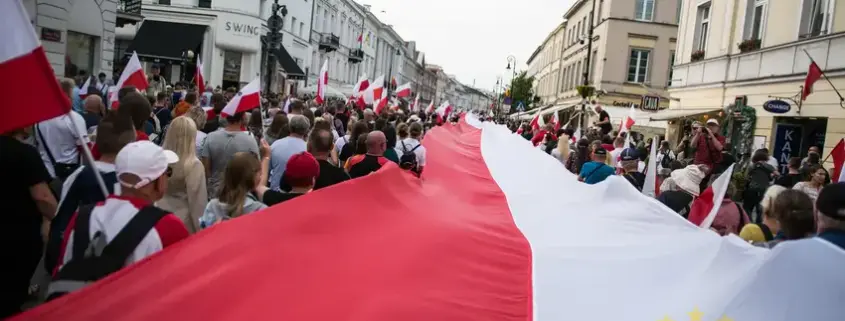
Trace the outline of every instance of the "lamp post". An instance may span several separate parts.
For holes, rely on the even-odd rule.
[[[495,101],[494,108],[494,116],[497,120],[498,119],[500,115],[499,96],[499,88],[501,80],[501,76],[497,76],[496,80],[496,84],[494,88],[494,97]]]
[[[187,68],[188,62],[194,58],[195,54],[192,50],[188,49],[187,49],[182,52],[181,58],[182,58],[181,64],[180,77],[180,81],[186,81],[187,73]]]
[[[394,60],[394,55],[391,55],[390,60],[390,64],[388,73],[389,77],[387,80],[388,96],[389,97],[392,93],[392,91],[396,88],[392,88],[392,81],[394,77],[392,73],[393,71],[393,67],[395,63]],[[397,41],[396,45],[396,49],[395,56],[397,56],[401,55],[401,51],[399,43]]]
[[[270,17],[268,18],[267,23],[269,29],[266,39],[265,79],[265,97],[269,99],[272,94],[272,88],[273,76],[275,72],[276,63],[274,51],[278,49],[282,42],[283,34],[280,32],[283,26],[284,17],[287,15],[288,11],[285,5],[279,5],[279,0],[274,0]]]
[[[587,38],[587,52],[585,65],[585,69],[583,75],[583,85],[588,87],[589,82],[592,54],[592,49],[594,28],[594,24],[595,0],[593,0],[591,9],[588,21],[589,21],[589,25]],[[585,126],[586,118],[586,103],[587,105],[586,97],[581,97],[585,100],[582,102],[581,113],[579,117],[579,125],[582,130]]]
[[[514,86],[514,82],[516,74],[516,59],[513,55],[509,55],[507,58],[508,64],[506,68],[506,70],[512,70],[512,76],[510,84],[511,92],[511,96],[513,96]],[[512,105],[514,102],[512,97],[512,99]]]

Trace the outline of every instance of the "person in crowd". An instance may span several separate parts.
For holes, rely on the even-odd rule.
[[[83,101],[81,95],[81,91],[80,86],[84,83],[78,82],[74,79],[66,78],[60,81],[60,85],[68,96],[71,102],[72,110],[78,113],[83,113]]]
[[[772,214],[773,207],[775,198],[782,192],[788,189],[779,185],[772,185],[766,190],[760,203],[761,213],[757,219],[756,223],[751,223],[744,225],[739,234],[740,237],[747,241],[761,243],[774,240],[774,235],[778,233],[779,229],[777,221]],[[796,158],[798,161],[800,164],[800,159]]]
[[[567,160],[569,159],[571,153],[570,148],[571,132],[564,131],[557,137],[557,143],[554,149],[551,150],[550,154],[563,164],[566,168],[567,164]]]
[[[71,218],[79,207],[92,205],[105,200],[106,196],[99,185],[95,176],[94,168],[88,165],[84,165],[71,174],[63,184],[58,210],[50,226],[50,234],[45,255],[44,266],[48,273],[52,272],[56,265],[61,247],[62,238]],[[117,189],[117,176],[115,172],[115,159],[120,150],[128,144],[135,141],[136,134],[130,118],[117,113],[110,113],[99,123],[96,141],[100,155],[94,166],[101,176],[109,194],[114,194]]]
[[[806,171],[806,176],[804,181],[795,184],[792,189],[801,191],[807,194],[811,198],[814,203],[818,197],[820,192],[825,185],[825,183],[828,178],[828,174],[826,170],[820,166],[815,165],[810,165]]]
[[[699,165],[707,165],[709,169],[714,169],[716,164],[720,163],[722,152],[725,142],[725,137],[719,134],[720,125],[717,120],[711,118],[706,122],[706,126],[698,126],[693,129],[695,133],[691,141],[691,145],[696,148],[694,159],[694,164]],[[708,170],[708,175],[711,173]]]
[[[401,145],[404,140],[408,138],[409,132],[409,125],[403,122],[396,125],[397,139],[397,143],[395,147],[397,154],[403,154],[402,146]]]
[[[340,136],[334,127],[334,118],[333,114],[327,112],[320,114],[322,115],[318,118],[321,118],[326,122],[328,123],[328,128],[332,134],[333,138],[333,140],[337,140]],[[315,118],[315,123],[316,125],[317,121]]]
[[[600,146],[595,148],[591,156],[591,161],[583,165],[580,173],[579,174],[579,181],[581,181],[591,185],[604,181],[608,177],[615,173],[614,169],[606,164],[608,154],[606,150]]]
[[[814,201],[805,193],[794,189],[792,190],[785,190],[779,194],[775,198],[772,206],[771,215],[777,223],[777,231],[772,241],[761,243],[751,243],[757,246],[768,248],[772,248],[781,242],[787,240],[797,240],[812,236],[817,231],[815,219]]]
[[[88,130],[85,127],[85,119],[78,113],[68,113],[36,124],[33,131],[36,138],[35,141],[44,164],[51,176],[63,181],[81,165],[81,155],[80,150],[83,144],[89,144]],[[73,120],[69,119],[73,116]]]
[[[415,168],[409,168],[416,173],[422,173],[426,165],[426,148],[421,143],[422,134],[424,134],[422,125],[418,122],[413,122],[408,127],[409,137],[402,140],[400,143],[403,155],[409,155],[413,153],[415,157],[414,161],[416,162]],[[410,156],[408,156],[404,162],[410,161]]]
[[[336,138],[334,135],[334,129],[332,126],[331,122],[321,117],[317,117],[314,124],[311,129],[311,133],[319,129],[326,130],[333,134],[332,137],[333,142]],[[337,153],[333,148],[330,154],[329,161],[334,164],[340,164]]]
[[[568,158],[566,162],[566,166],[568,170],[574,174],[580,174],[581,169],[583,165],[589,161],[590,149],[590,143],[586,138],[582,138],[577,141],[575,145],[575,149],[571,151]]]
[[[666,179],[661,187],[661,192],[657,200],[685,218],[689,215],[692,204],[695,198],[699,196],[700,190],[700,184],[705,175],[699,166],[694,165],[690,165],[682,169],[676,170],[671,173],[670,178]],[[664,188],[663,184],[669,186],[673,185],[677,188]]]
[[[817,237],[830,243],[838,247],[842,250],[845,250],[845,183],[840,182],[829,185],[824,188],[820,194],[816,202],[818,229]]]
[[[726,190],[720,206],[714,219],[711,225],[711,229],[723,236],[730,234],[739,234],[744,225],[748,224],[750,220],[747,214],[738,203],[735,203],[731,198],[735,191],[735,185],[731,182]],[[706,217],[695,217],[692,213],[688,219],[693,223],[703,221]],[[693,202],[693,206],[697,206],[697,202],[703,201],[703,199],[697,199]],[[709,212],[693,211],[693,213],[700,213],[706,216]]]
[[[194,92],[190,92],[185,95],[184,99],[178,102],[173,109],[172,114],[173,118],[177,117],[182,116],[192,107],[197,106],[197,94]]]
[[[285,172],[282,178],[290,190],[285,192],[267,189],[265,186],[259,186],[256,193],[263,203],[270,206],[301,196],[310,192],[314,189],[316,179],[320,174],[320,166],[317,160],[308,152],[301,152],[291,156],[287,162]]]
[[[289,123],[289,119],[287,115],[283,113],[278,113],[274,116],[270,125],[267,129],[263,136],[267,143],[271,145],[276,141],[285,137],[289,136],[290,132]]]
[[[256,155],[250,152],[235,152],[226,166],[225,173],[218,196],[209,201],[200,220],[200,227],[205,228],[222,220],[234,218],[261,210],[267,207],[252,192],[260,183],[262,175],[261,163]]]
[[[553,132],[553,126],[551,123],[547,123],[541,128],[534,133],[530,140],[534,146],[538,146],[544,139],[546,137],[546,133]],[[543,117],[542,115],[539,117]]]
[[[306,137],[311,126],[306,116],[293,114],[289,118],[289,124],[290,131],[289,136],[275,141],[271,147],[271,155],[270,164],[271,168],[270,189],[279,191],[281,187],[287,188],[286,184],[283,184],[282,180],[287,164],[288,159],[294,155],[306,151]]]
[[[787,174],[780,176],[775,182],[775,184],[791,189],[794,185],[803,180],[804,176],[800,171],[801,162],[801,158],[797,157],[793,157],[789,159],[787,167],[788,171]]]
[[[777,159],[771,155],[771,154],[768,148],[760,148],[759,151],[766,154],[768,158],[767,160],[767,164],[768,164],[773,168],[778,169],[780,165]],[[730,151],[730,148],[724,148],[728,151]]]
[[[144,130],[146,122],[149,120],[152,112],[152,108],[148,100],[140,94],[136,92],[128,92],[119,102],[118,113],[122,113],[131,119],[136,130],[136,141],[149,140],[149,137]]]
[[[167,94],[164,92],[159,92],[155,99],[155,103],[153,106],[153,112],[154,116],[158,119],[162,127],[167,127],[173,118],[171,110],[168,108],[167,99]]]
[[[352,129],[357,121],[357,117],[352,115],[349,119],[348,124],[345,128],[348,128],[345,135],[338,137],[335,141],[335,148],[339,157],[340,157],[344,145],[346,145],[351,139],[351,135]],[[341,163],[345,161],[346,160],[341,160]]]
[[[664,140],[660,143],[660,147],[656,153],[656,162],[658,173],[658,175],[664,177],[664,178],[669,176],[671,172],[671,164],[676,158],[676,154],[671,150],[669,141]]]
[[[171,166],[172,176],[168,178],[168,191],[156,205],[164,209],[172,212],[181,219],[189,232],[194,233],[199,231],[199,220],[208,202],[205,172],[203,165],[197,157],[196,148],[197,127],[193,120],[185,116],[180,116],[173,120],[164,141],[163,148],[173,152],[179,157],[179,161]],[[200,110],[199,114],[204,118],[205,114],[200,107],[194,107]]]
[[[308,148],[308,152],[312,154],[319,164],[319,176],[317,176],[313,189],[315,190],[326,187],[346,181],[350,179],[349,175],[341,168],[331,162],[331,155],[334,149],[331,135],[327,130],[315,128],[309,135]]]
[[[218,191],[228,164],[237,152],[245,152],[252,153],[256,158],[259,154],[259,148],[255,140],[247,133],[242,130],[245,116],[245,112],[239,112],[226,118],[226,125],[222,130],[218,130],[208,134],[204,140],[200,155],[200,159],[203,164],[206,171],[206,178],[208,179],[207,192],[212,197],[218,195]]]
[[[280,101],[277,99],[273,98],[269,100],[267,111],[269,118],[272,119],[282,110],[280,105]]]
[[[386,138],[386,149],[384,153],[384,157],[393,162],[399,165],[399,159],[402,154],[401,152],[397,152],[396,147],[397,138],[396,131],[395,127],[389,123],[388,123],[381,129]]]
[[[84,104],[85,113],[82,116],[84,120],[85,126],[87,130],[86,132],[90,133],[98,126],[100,121],[105,113],[105,107],[103,101],[101,97],[97,95],[90,95],[85,98]]]
[[[148,86],[146,89],[146,94],[151,96],[156,97],[159,92],[166,92],[167,82],[164,76],[160,75],[160,68],[158,64],[153,64],[151,68],[151,73],[147,80],[148,82]]]
[[[801,167],[802,169],[809,166],[810,165],[818,165],[819,163],[818,159],[819,160],[821,156],[821,152],[819,147],[814,145],[815,146],[810,146],[808,149],[808,153],[806,157],[802,159],[801,163]],[[810,160],[815,160],[814,162]]]
[[[682,139],[680,144],[676,147],[676,159],[680,161],[685,165],[692,164],[692,159],[695,154],[692,153],[693,149],[690,145],[690,138],[691,137],[687,136]]]
[[[622,164],[619,162],[622,151],[626,149],[625,142],[625,138],[620,136],[615,138],[612,145],[613,149],[609,153],[610,156],[609,161],[609,165],[614,168],[621,172]]]
[[[201,131],[207,134],[216,131],[220,128],[225,126],[225,120],[222,119],[221,114],[222,110],[226,107],[227,101],[224,95],[219,93],[216,93],[211,96],[210,101],[210,105],[213,107],[207,111],[207,119],[206,124]]]
[[[249,134],[256,140],[256,143],[260,145],[260,142],[263,137],[264,128],[263,121],[260,108],[254,108],[251,112],[247,114],[247,124],[246,129]]]
[[[334,106],[330,106],[326,111],[334,116],[333,125],[339,136],[344,136],[347,131],[347,124],[349,124],[350,115],[349,115],[343,102],[339,102]]]
[[[821,154],[816,152],[812,152],[805,158],[806,162],[802,166],[800,170],[801,173],[806,176],[811,175],[813,171],[817,168],[823,168],[821,164],[822,160],[821,159]],[[829,173],[826,173],[826,176],[824,184],[826,185],[830,183]]]
[[[613,128],[610,122],[610,117],[608,113],[599,105],[595,106],[595,111],[599,117],[598,121],[593,123],[594,126],[600,127],[602,135],[607,135]]]
[[[193,121],[196,128],[198,129],[203,127],[207,120],[207,113],[200,107],[195,106],[190,109],[185,115],[185,116]],[[196,155],[201,155],[201,149],[207,134],[199,130],[197,130],[195,139]]]
[[[347,165],[349,174],[351,178],[356,178],[365,176],[380,169],[388,160],[384,157],[384,153],[387,148],[387,141],[384,133],[380,131],[373,131],[366,135],[366,154],[360,155],[356,155],[350,158]]]
[[[375,121],[377,117],[373,110],[368,108],[364,110],[363,115],[363,119],[366,123],[368,127],[369,130],[371,131],[375,130]]]
[[[339,155],[339,159],[342,163],[346,163],[346,161],[354,155],[359,153],[356,153],[358,142],[360,136],[366,136],[369,131],[368,123],[364,120],[363,120],[354,123],[351,127],[351,133],[348,142],[342,145],[341,151]]]
[[[295,115],[302,115],[304,110],[306,109],[304,102],[301,100],[292,100],[290,104],[289,109],[288,116]]]
[[[639,153],[635,148],[627,147],[620,154],[620,159],[619,164],[622,168],[623,174],[621,175],[639,191],[642,191],[646,179],[645,174],[639,171]]]
[[[0,240],[4,246],[4,261],[9,262],[0,277],[0,318],[5,318],[20,312],[21,305],[27,300],[31,277],[38,266],[47,234],[45,230],[56,213],[57,205],[56,199],[48,184],[53,180],[36,148],[24,142],[29,135],[23,128],[0,134],[0,165],[3,169],[0,173],[0,182],[4,182],[0,191],[0,200],[4,205],[4,222],[0,228]]]
[[[757,219],[754,221],[760,223],[760,203],[765,192],[771,184],[772,178],[777,174],[777,170],[768,163],[769,154],[764,150],[759,150],[754,153],[751,160],[752,164],[748,168],[746,173],[747,181],[743,194],[743,205],[746,212],[752,214],[757,210]]]
[[[87,222],[88,241],[92,244],[108,243],[122,233],[140,233],[146,235],[128,256],[126,265],[137,262],[176,243],[181,240],[187,238],[189,234],[181,220],[176,216],[152,205],[166,195],[168,178],[170,174],[170,165],[178,162],[178,157],[175,153],[165,150],[149,141],[137,141],[128,144],[122,148],[115,158],[115,169],[118,181],[121,186],[120,195],[111,194],[103,201],[94,206],[78,210],[71,220],[64,234],[61,253],[54,277],[55,285],[66,277],[64,268],[71,266],[79,267],[76,262],[86,257],[76,257],[71,240],[77,241],[74,235],[83,231],[77,229],[76,222],[83,219]],[[144,226],[143,221],[151,221],[150,226]],[[54,289],[59,292],[70,292],[63,289]],[[52,297],[57,293],[47,293]],[[73,268],[68,273],[75,272]],[[103,265],[102,269],[109,268]]]

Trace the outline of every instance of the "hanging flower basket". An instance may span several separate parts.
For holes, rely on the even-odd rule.
[[[596,89],[592,86],[577,86],[576,89],[580,96],[585,99],[594,95]]]
[[[744,53],[760,49],[761,45],[761,40],[757,39],[750,39],[742,42],[738,44],[738,48],[739,48],[741,53]]]

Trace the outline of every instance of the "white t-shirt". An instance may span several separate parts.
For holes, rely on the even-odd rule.
[[[335,143],[335,148],[338,154],[340,154],[343,147],[350,139],[350,135],[346,135],[342,137],[336,138]]]
[[[400,144],[399,149],[401,150],[406,149],[409,151],[421,144],[417,139],[411,138],[410,137],[403,140]],[[424,146],[420,146],[420,147],[413,151],[416,155],[417,161],[418,166],[425,166],[426,160],[426,150]]]
[[[85,144],[90,143],[84,118],[79,114],[75,112],[69,113],[77,126],[77,130],[72,129],[73,123],[67,114],[63,115],[41,122],[36,125],[37,129],[35,132],[39,152],[41,156],[42,160],[51,176],[55,177],[56,174],[45,148],[45,144],[48,149],[57,163],[70,164],[79,164],[79,133],[83,134],[82,139]]]
[[[612,167],[617,168],[621,168],[621,164],[619,160],[621,154],[624,149],[622,148],[615,148],[614,150],[610,151]]]

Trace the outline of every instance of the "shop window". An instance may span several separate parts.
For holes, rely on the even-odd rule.
[[[224,51],[223,81],[223,87],[225,88],[234,87],[239,88],[242,62],[243,55],[241,52],[229,51]]]
[[[635,9],[635,19],[643,21],[653,21],[654,5],[654,0],[636,0]]]
[[[65,77],[74,77],[79,75],[80,71],[85,71],[89,76],[94,70],[95,46],[97,37],[92,36],[71,31],[67,31],[67,42],[65,62]]]
[[[632,49],[631,51],[628,69],[628,74],[627,81],[635,83],[646,83],[647,78],[649,63],[650,50],[644,49]]]
[[[799,38],[805,38],[823,35],[830,33],[833,19],[833,10],[835,2],[832,0],[802,0],[802,13],[799,34]]]

